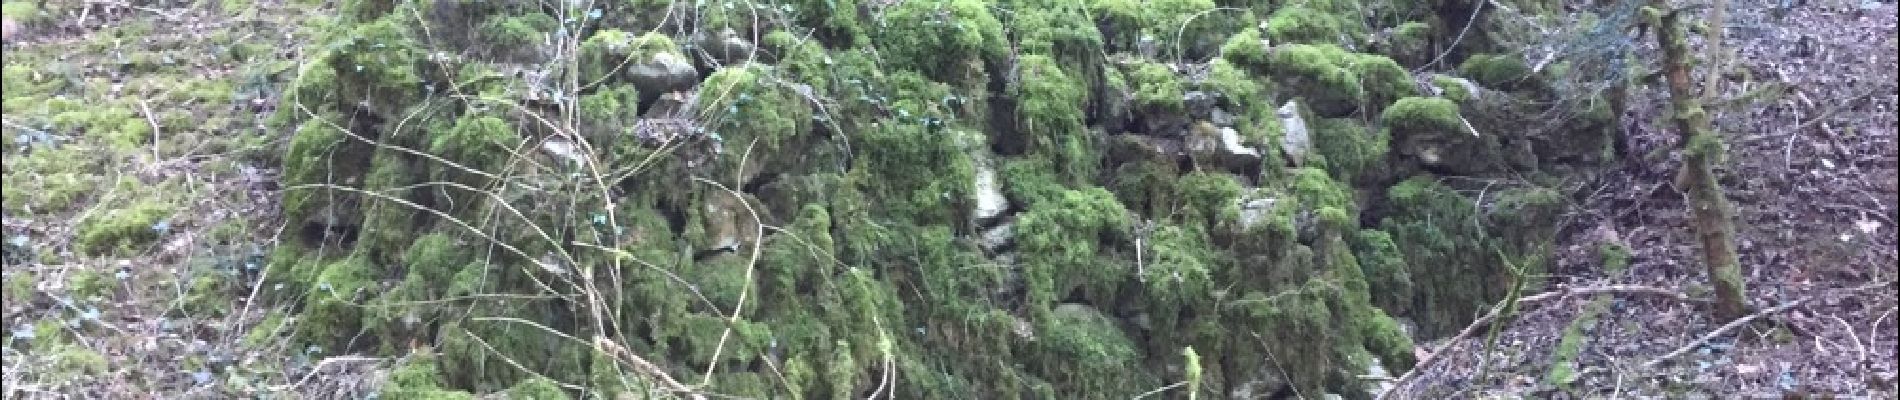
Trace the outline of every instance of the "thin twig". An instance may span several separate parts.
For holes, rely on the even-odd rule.
[[[161,128],[159,123],[153,115],[146,100],[140,98],[138,103],[142,113],[152,129],[152,144],[153,162],[158,162],[162,160],[159,147]]]

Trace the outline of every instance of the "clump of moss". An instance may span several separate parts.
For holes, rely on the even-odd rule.
[[[1112,299],[1114,289],[1132,270],[1118,262],[1102,257],[1103,239],[1122,235],[1131,222],[1125,209],[1108,191],[1098,188],[1065,191],[1053,201],[1040,204],[1020,215],[1016,227],[1018,248],[1026,268],[1023,273],[1030,303],[1043,306],[1050,305],[1075,290],[1082,290],[1095,299]]]
[[[1399,132],[1420,133],[1448,136],[1473,134],[1460,119],[1457,105],[1447,99],[1420,97],[1411,97],[1398,100],[1381,115],[1381,123]]]
[[[1210,224],[1224,216],[1236,198],[1242,194],[1243,188],[1238,180],[1231,174],[1196,171],[1181,176],[1174,195],[1178,198],[1183,207],[1185,221],[1202,221]]]
[[[1632,255],[1629,249],[1619,244],[1613,243],[1608,243],[1598,246],[1598,255],[1600,260],[1600,264],[1604,270],[1614,275],[1620,273],[1628,267]]]
[[[311,282],[308,290],[305,294],[305,303],[296,328],[297,337],[305,343],[310,343],[324,349],[344,349],[351,338],[362,330],[363,312],[361,303],[373,295],[372,280],[377,274],[372,265],[362,257],[353,257],[314,266],[315,276],[306,282]]]
[[[1220,9],[1214,0],[1160,0],[1147,2],[1144,6],[1149,13],[1149,29],[1164,47],[1161,52],[1163,56],[1172,59],[1205,59],[1224,43],[1228,33],[1239,29],[1248,18],[1245,14]]]
[[[782,162],[795,157],[772,157],[806,139],[812,130],[814,111],[809,100],[787,85],[775,82],[770,76],[774,71],[761,66],[725,67],[710,75],[702,85],[703,89],[694,108],[708,119],[703,128],[708,131],[706,135],[724,150],[716,176],[755,176],[760,168],[791,169]],[[747,151],[758,159],[748,160],[749,165],[741,165],[741,154]]]
[[[1221,49],[1223,59],[1236,65],[1260,68],[1268,64],[1271,58],[1270,47],[1273,43],[1265,40],[1259,28],[1248,28],[1231,36]]]
[[[1430,47],[1433,33],[1430,24],[1424,22],[1410,21],[1391,28],[1387,32],[1382,53],[1392,58],[1403,66],[1419,66],[1429,62],[1435,55]]]
[[[1038,326],[1040,347],[1049,354],[1036,358],[1040,375],[1048,377],[1053,385],[1064,389],[1066,393],[1085,398],[1098,398],[1137,393],[1160,384],[1158,377],[1143,373],[1128,373],[1124,367],[1138,362],[1139,353],[1136,346],[1110,318],[1091,307],[1075,304],[1065,304],[1054,308],[1048,320]]]
[[[1354,31],[1348,26],[1357,26],[1338,15],[1330,14],[1307,5],[1295,5],[1280,8],[1267,18],[1264,25],[1266,30],[1264,36],[1276,44],[1286,43],[1317,44],[1331,44],[1352,43],[1349,33]]]
[[[1126,75],[1135,94],[1135,107],[1140,115],[1170,115],[1184,112],[1183,96],[1186,90],[1171,67],[1160,63],[1145,62],[1135,65]]]
[[[1031,154],[1050,158],[1065,183],[1080,184],[1091,182],[1095,174],[1097,146],[1086,129],[1082,109],[1087,99],[1088,87],[1065,74],[1050,57],[1037,55],[1024,55],[1019,61],[1022,85],[1019,90],[1018,128],[1031,138],[1029,146]]]
[[[1341,118],[1326,118],[1310,122],[1315,150],[1323,159],[1325,168],[1338,181],[1352,183],[1369,183],[1376,182],[1389,173],[1385,162],[1390,141],[1386,132],[1369,129],[1356,120]]]
[[[1405,257],[1414,294],[1412,319],[1418,321],[1421,336],[1436,336],[1454,332],[1494,301],[1502,297],[1515,279],[1533,279],[1541,271],[1542,263],[1535,255],[1544,253],[1555,232],[1550,222],[1564,206],[1562,196],[1549,189],[1533,188],[1513,188],[1494,194],[1497,201],[1483,210],[1453,189],[1427,176],[1416,176],[1387,189],[1386,196],[1390,211],[1380,225]]]
[[[442,388],[446,383],[442,377],[435,355],[426,353],[411,357],[392,371],[377,392],[381,397],[438,400],[471,399],[476,398],[471,393]]]
[[[1459,78],[1443,75],[1433,76],[1432,85],[1442,90],[1439,96],[1461,104],[1473,99],[1478,93],[1472,93],[1466,81]]]
[[[423,62],[423,51],[407,28],[403,18],[389,17],[357,25],[328,51],[324,61],[335,73],[335,98],[366,101],[368,109],[393,113],[404,108],[423,93],[423,81],[422,68],[435,68]]]
[[[1410,314],[1413,288],[1409,268],[1404,255],[1393,241],[1391,235],[1385,231],[1373,229],[1359,230],[1348,242],[1368,283],[1371,301],[1377,308],[1401,315]]]
[[[1467,58],[1458,67],[1460,75],[1472,80],[1482,86],[1507,91],[1514,91],[1530,87],[1528,79],[1532,78],[1529,67],[1519,58],[1506,55],[1490,54],[1476,54]]]
[[[900,3],[886,10],[880,27],[872,30],[872,42],[893,68],[917,71],[937,81],[955,83],[960,86],[973,84],[973,77],[981,74],[972,74],[972,65],[1001,59],[1007,50],[1007,43],[1002,24],[983,2],[974,0],[952,0],[944,2],[908,2]]]
[[[87,151],[78,147],[63,146],[37,149],[23,156],[7,155],[6,185],[0,188],[4,195],[0,202],[8,213],[19,215],[63,212],[72,210],[100,192],[97,188],[107,184],[106,178],[98,174],[103,160],[86,156]]]
[[[141,199],[121,208],[113,209],[90,215],[79,222],[75,244],[82,252],[95,255],[128,254],[158,239],[161,235],[160,223],[171,217],[175,209],[171,204],[155,199]]]
[[[652,31],[637,36],[628,32],[614,29],[605,29],[596,32],[581,43],[578,67],[580,82],[584,85],[607,81],[614,76],[625,72],[628,65],[647,63],[664,54],[684,60],[684,56],[680,54],[678,47],[670,37]]]
[[[1401,98],[1381,115],[1380,121],[1390,132],[1393,146],[1402,155],[1417,159],[1427,166],[1466,174],[1479,173],[1491,169],[1499,160],[1498,141],[1496,137],[1473,131],[1461,115],[1457,104],[1446,98],[1422,97]]]
[[[561,24],[551,16],[544,13],[535,12],[517,15],[499,14],[491,15],[476,28],[476,34],[487,47],[488,54],[528,59],[524,56],[534,56],[537,48],[545,47],[549,41],[548,33],[556,30]]]
[[[1360,109],[1375,113],[1393,100],[1415,94],[1416,90],[1409,73],[1389,58],[1371,54],[1351,53],[1335,45],[1292,44],[1278,47],[1269,58],[1266,69],[1285,72],[1276,76],[1282,79],[1295,95],[1302,97],[1313,111],[1323,117],[1340,117]]]

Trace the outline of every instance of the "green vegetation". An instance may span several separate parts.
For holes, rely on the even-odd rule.
[[[388,398],[611,398],[665,395],[675,382],[724,396],[854,398],[879,390],[900,398],[1127,398],[1181,381],[1199,397],[1261,397],[1279,391],[1369,397],[1358,375],[1375,362],[1399,371],[1417,363],[1399,318],[1419,321],[1427,336],[1440,336],[1503,292],[1503,255],[1530,259],[1563,196],[1519,185],[1490,192],[1481,210],[1467,195],[1406,163],[1431,151],[1469,165],[1497,166],[1500,151],[1452,154],[1475,136],[1463,119],[1469,93],[1421,98],[1407,69],[1435,33],[1429,23],[1405,23],[1385,47],[1366,48],[1372,28],[1359,1],[1312,1],[1273,7],[1214,0],[794,1],[772,4],[638,0],[573,11],[558,5],[417,0],[341,2],[296,51],[277,43],[240,43],[218,51],[120,50],[117,42],[83,44],[110,59],[70,66],[42,47],[4,69],[9,139],[5,212],[70,220],[71,238],[8,246],[8,257],[158,260],[204,250],[167,248],[181,229],[227,253],[150,287],[100,270],[70,275],[58,294],[103,299],[135,293],[183,293],[170,317],[236,320],[217,332],[257,358],[375,357],[381,380],[352,395]],[[33,353],[69,372],[114,372],[122,354],[34,344]],[[702,57],[705,37],[728,30],[759,53],[755,63],[714,63]],[[177,370],[208,373],[215,383],[292,376],[283,366],[223,368],[196,359]],[[998,215],[976,216],[990,193],[977,179],[990,171],[1006,204]],[[8,303],[41,298],[29,278],[6,277]],[[184,79],[187,65],[240,64],[237,75]],[[161,23],[113,27],[120,38],[170,31]],[[1186,150],[1182,136],[1219,139],[1230,128],[1239,140]],[[1303,121],[1310,143],[1291,149],[1288,121]],[[224,2],[262,19],[277,4]],[[1492,180],[1484,167],[1428,171]],[[230,397],[280,395],[248,382]],[[123,83],[87,72],[91,67],[134,77]],[[255,182],[258,171],[277,171],[273,188]],[[258,303],[219,301],[249,289]],[[221,29],[211,37],[237,42],[243,34]],[[168,60],[197,52],[218,60]],[[277,205],[248,194],[275,193]]]

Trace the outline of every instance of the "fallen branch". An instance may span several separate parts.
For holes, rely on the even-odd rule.
[[[1611,294],[1636,294],[1663,297],[1680,302],[1702,304],[1711,300],[1692,298],[1674,291],[1653,287],[1634,285],[1610,285],[1576,288],[1560,287],[1555,290],[1519,298],[1516,303],[1520,305],[1531,304],[1578,295]],[[1502,302],[1492,307],[1488,313],[1474,321],[1452,338],[1434,350],[1412,368],[1392,382],[1391,389],[1378,395],[1377,399],[1384,400],[1400,390],[1417,377],[1420,371],[1425,370],[1446,358],[1446,353],[1459,342],[1468,338],[1497,319],[1508,304]]]
[[[1748,315],[1730,322],[1675,350],[1642,365],[1644,369],[1654,368],[1664,362],[1687,353],[1715,338],[1724,335],[1757,319],[1787,311],[1812,300],[1817,297],[1863,291],[1869,289],[1887,286],[1894,283],[1890,281],[1851,288],[1840,291],[1835,291],[1816,296],[1808,296]]]

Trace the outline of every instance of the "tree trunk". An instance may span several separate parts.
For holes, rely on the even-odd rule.
[[[1712,164],[1722,161],[1723,144],[1713,127],[1692,82],[1693,55],[1689,50],[1679,12],[1669,9],[1666,0],[1654,0],[1652,27],[1657,29],[1657,38],[1663,53],[1665,78],[1672,97],[1673,121],[1680,137],[1682,164],[1677,177],[1678,185],[1687,189],[1692,216],[1692,226],[1695,230],[1710,280],[1716,295],[1714,314],[1718,320],[1727,321],[1741,317],[1746,311],[1744,284],[1734,243],[1734,227],[1730,218],[1733,212],[1714,173]]]

